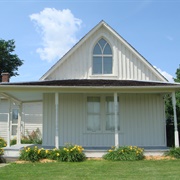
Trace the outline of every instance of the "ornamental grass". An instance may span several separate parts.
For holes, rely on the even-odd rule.
[[[131,161],[140,160],[144,159],[144,154],[143,156],[144,150],[144,149],[134,146],[125,146],[117,148],[113,147],[109,150],[108,149],[108,153],[106,153],[103,157],[103,159],[107,160],[116,161]]]

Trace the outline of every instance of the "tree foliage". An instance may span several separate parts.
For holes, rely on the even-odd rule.
[[[172,100],[171,95],[167,95],[165,98],[166,110],[166,114],[167,124],[171,123],[173,122],[174,114],[173,116],[173,111]],[[180,125],[180,91],[179,91],[177,92],[176,93],[176,106],[177,120]],[[174,81],[178,83],[180,83],[180,65],[179,67],[176,71],[176,78],[174,78]]]
[[[15,42],[14,40],[10,40],[6,41],[2,39],[0,39],[0,83],[2,80],[1,73],[6,72],[8,72],[10,75],[10,77],[19,75],[17,71],[18,71],[18,68],[23,64],[23,60],[22,60],[17,56],[19,55],[14,54],[15,48]]]

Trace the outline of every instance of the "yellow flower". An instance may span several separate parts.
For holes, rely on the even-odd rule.
[[[6,144],[3,145],[6,146]]]
[[[114,150],[111,149],[107,151],[111,152]]]
[[[58,153],[55,155],[60,156],[60,154]]]
[[[38,151],[38,154],[40,154],[41,150],[40,148]]]
[[[46,150],[46,152],[45,150],[46,154],[50,151]]]

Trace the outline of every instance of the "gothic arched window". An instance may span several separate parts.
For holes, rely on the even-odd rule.
[[[112,74],[112,51],[110,46],[107,42],[107,41],[102,38],[101,38],[97,43],[94,48],[93,51],[93,69],[92,74]]]

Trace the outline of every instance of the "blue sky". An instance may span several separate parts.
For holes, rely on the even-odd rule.
[[[66,52],[81,38],[90,30],[102,20],[106,22],[115,30],[154,66],[158,68],[167,78],[175,77],[176,70],[179,66],[180,62],[180,0],[166,0],[162,1],[158,0],[106,0],[63,0],[65,1],[57,0],[0,0],[0,38],[5,40],[14,39],[16,44],[16,49],[15,53],[19,56],[19,58],[24,60],[24,64],[19,69],[19,76],[11,78],[11,82],[28,81],[36,81]]]

